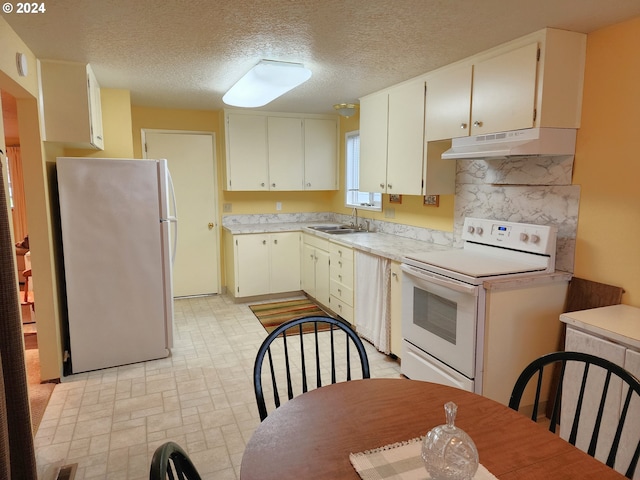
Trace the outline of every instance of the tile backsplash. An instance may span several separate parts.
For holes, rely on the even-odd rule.
[[[514,159],[457,161],[454,233],[454,246],[461,246],[460,237],[465,217],[493,218],[499,220],[556,226],[558,230],[556,253],[556,269],[573,273],[576,235],[580,194],[580,187],[571,183],[573,156],[560,157],[535,157]]]

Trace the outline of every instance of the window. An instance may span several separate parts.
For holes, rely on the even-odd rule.
[[[382,209],[382,194],[378,193],[359,191],[359,166],[360,142],[359,131],[352,132],[347,132],[345,136],[345,155],[346,173],[345,177],[346,197],[346,206],[381,211]]]

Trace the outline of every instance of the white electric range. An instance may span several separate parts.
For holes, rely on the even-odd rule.
[[[402,319],[403,347],[401,359],[401,372],[410,378],[448,384],[480,393],[487,393],[487,379],[484,373],[495,355],[487,350],[489,341],[497,342],[491,348],[520,349],[524,354],[500,355],[496,357],[512,364],[527,364],[520,357],[529,358],[543,350],[554,350],[553,341],[540,340],[541,337],[555,338],[556,334],[549,331],[551,323],[557,322],[564,305],[568,276],[559,281],[554,278],[557,230],[555,226],[519,223],[469,217],[465,219],[462,233],[463,247],[403,257],[403,288]],[[490,294],[492,282],[520,279],[496,296]],[[527,306],[527,325],[518,318],[523,305]],[[544,277],[544,281],[531,284],[530,280],[535,277]],[[497,395],[505,403],[504,394]]]

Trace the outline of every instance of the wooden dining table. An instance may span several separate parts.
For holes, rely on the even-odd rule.
[[[444,403],[452,400],[458,406],[455,424],[472,438],[478,450],[480,464],[500,480],[621,479],[626,478],[549,431],[546,427],[495,401],[470,392],[443,385],[400,378],[355,380],[322,387],[296,397],[270,413],[255,431],[244,451],[240,473],[240,480],[333,479],[360,479],[359,475],[351,464],[349,455],[424,436],[431,428],[445,423]]]

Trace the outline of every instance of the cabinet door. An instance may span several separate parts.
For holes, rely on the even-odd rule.
[[[473,71],[473,88],[471,118],[471,134],[473,135],[519,129],[529,128],[533,126],[534,118],[538,46],[537,42],[475,64]]]
[[[304,158],[302,130],[303,126],[301,118],[281,117],[268,117],[268,146],[269,190],[303,190],[303,164]]]
[[[316,294],[315,289],[315,266],[316,262],[315,247],[304,242],[302,247],[301,270],[301,282],[302,290],[315,298]]]
[[[88,87],[90,118],[91,138],[91,143],[99,149],[104,149],[103,130],[101,103],[100,88],[94,73],[90,66],[87,66]]]
[[[227,151],[227,190],[244,191],[269,190],[267,138],[267,117],[229,113],[227,117],[226,145]]]
[[[360,157],[359,180],[359,190],[370,192],[386,192],[387,141],[388,96],[386,92],[379,94],[368,96],[361,99],[360,108]]]
[[[337,166],[338,162],[338,134],[339,130],[337,120],[329,119],[304,119],[304,190],[336,190],[338,186]]]
[[[608,360],[620,366],[624,366],[625,356],[625,347],[568,326],[566,334],[565,350],[588,353]],[[595,457],[602,462],[606,461],[609,448],[614,437],[621,400],[621,380],[612,377],[602,420],[602,425]],[[564,418],[573,419],[575,408],[575,399],[579,391],[581,382],[583,368],[576,365],[568,364],[566,368],[562,395],[560,436],[567,440],[571,427],[571,422]],[[586,422],[586,425],[593,425],[597,413],[605,375],[603,369],[593,369],[589,374],[580,422]],[[590,432],[578,430],[576,446],[582,450],[587,451],[590,439]],[[594,395],[588,395],[590,391],[594,391]]]
[[[400,358],[402,347],[402,331],[401,327],[402,321],[402,290],[401,277],[402,273],[399,262],[392,261],[390,268],[391,279],[390,280],[390,294],[391,338],[391,352]]]
[[[387,157],[386,192],[392,194],[421,195],[422,191],[422,178],[424,155],[424,129],[425,83],[421,81],[402,85],[390,91],[388,99],[388,134]]]
[[[261,295],[269,293],[269,250],[268,235],[264,234],[257,234],[253,235],[241,235],[235,236],[236,283],[236,296],[243,297],[257,295]]]
[[[449,139],[469,135],[470,129],[471,96],[472,80],[472,65],[466,65],[445,70],[427,79],[426,100],[426,141]]]
[[[294,291],[300,290],[301,267],[300,236],[300,232],[286,232],[270,235],[270,293],[276,293]]]
[[[315,292],[316,293],[315,297],[317,301],[326,306],[328,306],[330,301],[330,261],[329,252],[317,248],[315,253],[317,258],[315,266],[315,281],[316,285]]]
[[[640,432],[640,399],[634,397],[630,405],[625,428],[621,440],[616,465],[622,465],[626,468],[629,464],[638,442],[638,432]],[[626,349],[624,368],[637,378],[640,378],[640,352],[634,350]],[[633,479],[635,480],[640,479],[640,471],[637,467]],[[623,399],[627,392],[626,388],[623,392]]]

